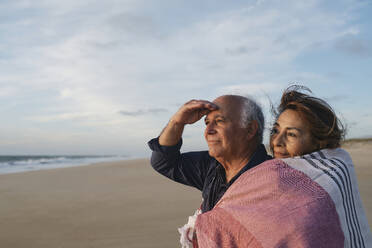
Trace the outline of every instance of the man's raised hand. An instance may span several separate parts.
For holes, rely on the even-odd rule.
[[[217,105],[211,102],[204,100],[191,100],[183,105],[173,116],[170,120],[167,125],[163,130],[159,137],[159,145],[170,146],[177,144],[181,139],[184,127],[187,124],[193,124],[199,120],[205,115],[214,110],[218,109]]]
[[[183,125],[189,124],[193,124],[199,120],[205,115],[214,110],[215,110],[219,109],[217,105],[211,102],[204,100],[191,100],[184,104],[176,113],[171,119],[171,123],[172,122]]]

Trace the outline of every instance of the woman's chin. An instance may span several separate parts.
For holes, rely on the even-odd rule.
[[[274,152],[274,158],[287,158],[291,157],[289,154],[285,153]]]

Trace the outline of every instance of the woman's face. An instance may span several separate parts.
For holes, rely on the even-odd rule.
[[[304,119],[300,113],[294,110],[288,109],[281,113],[280,115],[273,127],[273,128],[270,140],[270,145],[273,152],[273,156],[276,158],[284,158],[297,156],[307,154],[313,152],[317,147],[316,143],[312,137],[310,130],[310,126],[308,122]]]

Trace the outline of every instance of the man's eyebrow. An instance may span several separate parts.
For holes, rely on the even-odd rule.
[[[221,118],[225,120],[226,118],[226,117],[220,114],[218,114],[214,116],[214,119]],[[207,115],[204,119],[204,121],[208,121],[209,119]]]
[[[218,114],[214,117],[217,118],[227,119],[226,118],[226,117],[220,114]]]

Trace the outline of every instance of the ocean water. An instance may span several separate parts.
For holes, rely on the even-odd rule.
[[[95,163],[104,162],[123,160],[128,159],[128,157],[122,156],[43,156],[0,156],[0,174],[4,174],[21,172],[38,170],[69,167],[87,165]]]

